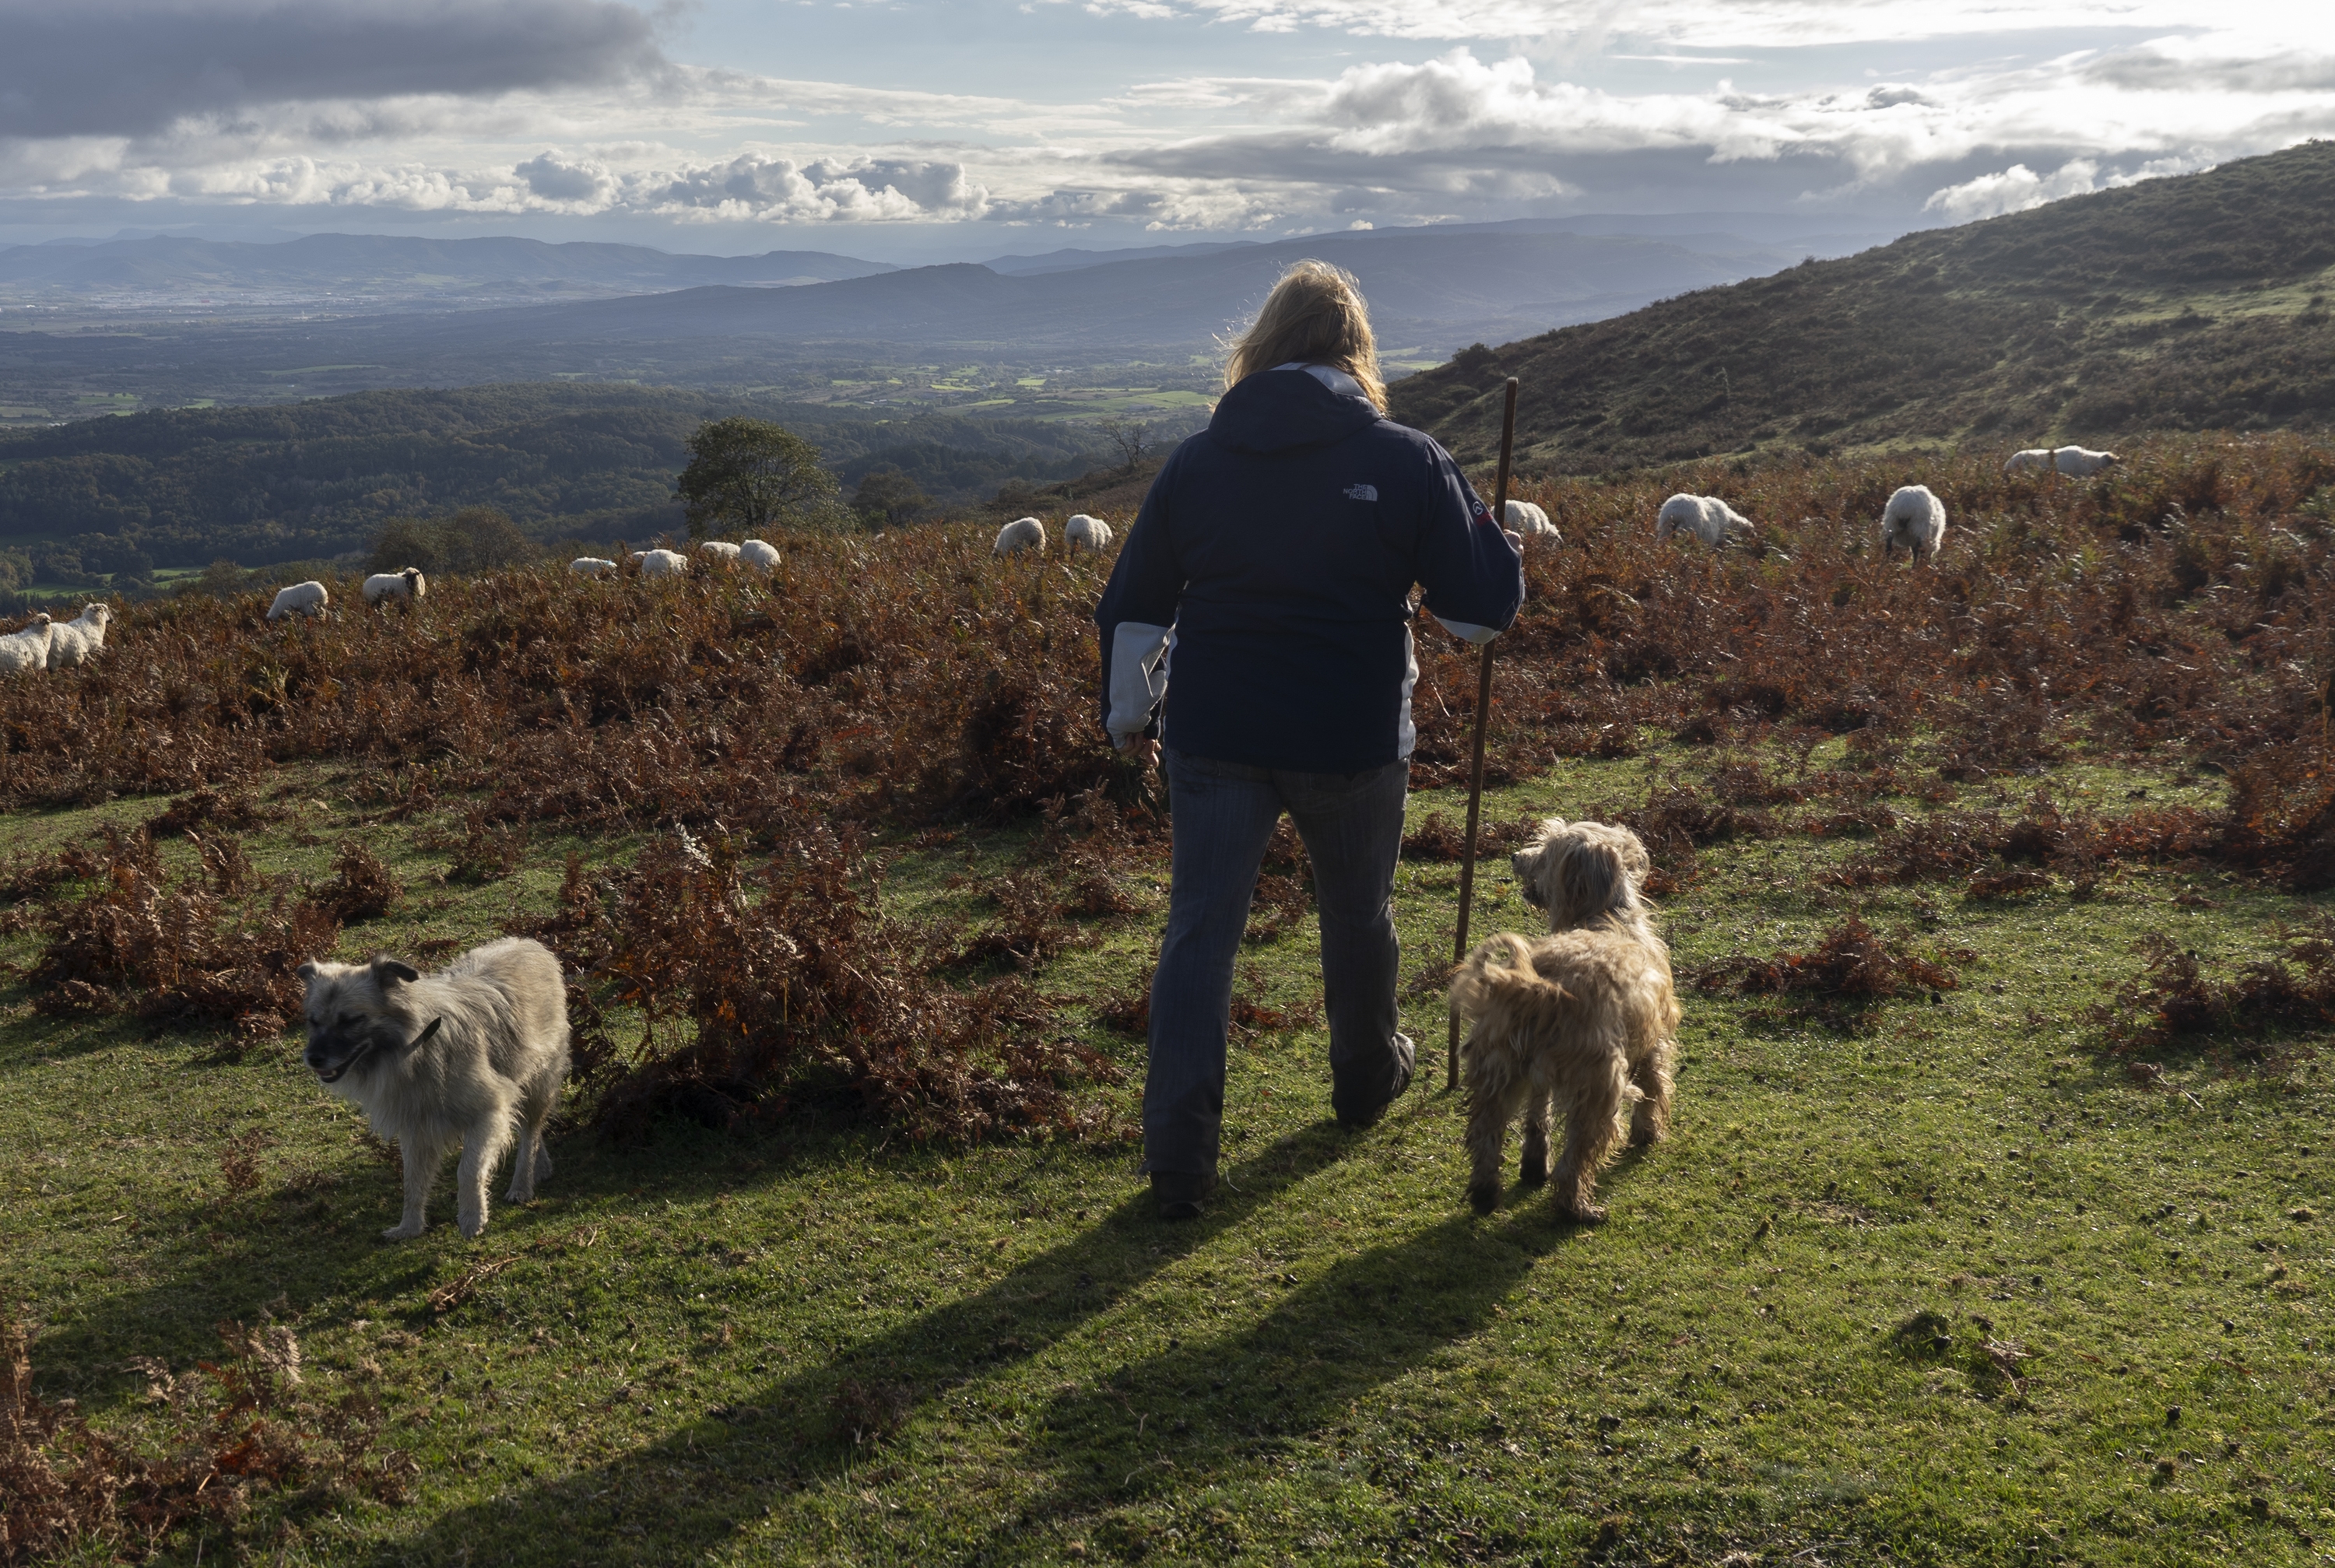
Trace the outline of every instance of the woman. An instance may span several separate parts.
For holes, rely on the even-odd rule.
[[[1511,623],[1523,595],[1520,552],[1433,439],[1389,421],[1366,305],[1350,275],[1309,260],[1285,273],[1228,360],[1226,387],[1206,431],[1182,442],[1154,480],[1099,605],[1107,727],[1115,744],[1153,765],[1164,746],[1173,817],[1173,877],[1168,922],[1153,984],[1144,1109],[1147,1169],[1163,1217],[1194,1218],[1216,1185],[1233,973],[1263,852],[1284,810],[1304,840],[1315,876],[1335,1112],[1342,1125],[1368,1126],[1410,1083],[1414,1047],[1397,1027],[1398,944],[1390,902],[1413,741],[1410,586],[1424,584],[1424,605],[1450,632],[1480,644]]]

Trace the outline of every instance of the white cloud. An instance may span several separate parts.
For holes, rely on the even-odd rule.
[[[722,164],[681,170],[670,176],[644,175],[629,182],[625,204],[665,215],[804,222],[962,219],[982,217],[988,206],[987,189],[968,180],[963,163],[939,160],[869,158],[821,160],[804,164],[756,152],[744,154]]]
[[[2026,210],[2068,197],[2127,186],[2145,179],[2195,171],[2212,166],[2213,160],[2202,157],[2177,157],[2149,160],[2134,169],[2103,171],[2096,159],[2072,159],[2048,176],[2039,176],[2021,163],[2001,171],[1981,176],[1933,192],[1923,207],[1957,223]]]
[[[2289,0],[2228,0],[2204,18],[2190,0],[2046,0],[2012,9],[1998,0],[1079,0],[1087,10],[1158,20],[1191,16],[1274,34],[1309,28],[1367,36],[1429,41],[1520,40],[1565,45],[1620,37],[1700,53],[1751,47],[1785,48],[2005,34],[2020,30],[2097,30],[2107,27],[2175,30],[2244,25],[2294,35],[2303,12]]]
[[[2224,27],[2039,60],[2007,50],[1992,61],[1923,71],[1921,51],[1891,50],[1877,77],[1827,63],[1826,85],[1742,91],[1730,84],[1625,92],[1527,53],[1445,46],[1424,57],[1371,59],[1324,75],[1179,75],[1147,82],[1102,81],[1062,101],[767,77],[666,62],[652,40],[611,24],[616,44],[526,68],[570,76],[528,84],[519,66],[420,90],[263,99],[246,82],[125,130],[0,137],[0,198],[391,209],[405,213],[653,218],[692,225],[988,222],[1186,229],[1500,218],[1555,210],[1835,208],[1972,218],[2335,133],[2335,46]],[[1377,0],[1156,0],[1160,15],[1206,15],[1263,25],[1421,26],[1448,12],[1469,28],[1512,22],[1653,34],[1693,14],[1712,24],[1695,47],[1718,48],[1738,15],[1668,0],[1642,6],[1466,0],[1434,7]],[[1779,28],[1837,11],[1836,25],[1884,30],[1932,12],[1876,1],[1753,0],[1739,28]],[[477,0],[494,16],[641,17],[647,14],[604,0]],[[2100,20],[2154,15],[2160,0],[2101,0]],[[1981,0],[1944,0],[1941,26],[1977,17]],[[371,0],[314,0],[371,20],[389,15]],[[403,56],[381,82],[437,81]],[[209,15],[269,0],[180,0]],[[2243,20],[2255,0],[2231,0],[2230,17]],[[0,60],[0,119],[12,66]],[[2,23],[27,0],[0,0]]]

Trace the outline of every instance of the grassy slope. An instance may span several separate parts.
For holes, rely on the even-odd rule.
[[[1767,447],[1815,444],[1821,449],[1977,435],[2019,446],[2150,430],[2324,425],[2335,413],[2335,320],[2324,302],[2335,260],[2335,143],[2315,142],[2196,175],[2145,182],[1962,227],[1920,233],[1860,255],[1671,299],[1609,321],[1561,329],[1401,381],[1393,389],[1396,417],[1431,430],[1463,458],[1484,460],[1498,442],[1500,378],[1522,377],[1517,452],[1529,468],[1579,473]]]
[[[2261,951],[2273,921],[2315,903],[2169,872],[2114,876],[2092,900],[1973,905],[1933,888],[1856,901],[1880,924],[1982,955],[1941,1002],[1891,1004],[1863,1036],[1690,996],[1678,1137],[1609,1176],[1614,1222],[1595,1232],[1554,1226],[1527,1194],[1483,1222],[1465,1211],[1455,1105],[1423,1082],[1376,1131],[1331,1129],[1318,1026],[1235,1047],[1226,1194],[1201,1224],[1170,1229],[1150,1219],[1127,1148],[922,1149],[803,1122],[759,1139],[672,1129],[644,1147],[564,1137],[546,1199],[467,1245],[443,1224],[418,1244],[383,1245],[394,1183],[284,1046],[226,1062],[199,1041],[42,1020],[0,992],[0,1241],[12,1293],[41,1321],[44,1382],[114,1423],[138,1419],[124,1357],[205,1354],[211,1323],[282,1298],[325,1379],[378,1379],[399,1441],[423,1462],[420,1498],[400,1512],[334,1503],[260,1533],[286,1561],[1720,1561],[1730,1551],[1840,1562],[2304,1562],[2332,1534],[2322,1225],[2286,1216],[2329,1202],[2326,1079],[2311,1062],[2282,1081],[2174,1062],[2173,1090],[2146,1091],[2092,1060],[2077,1014],[2152,929],[2224,960]],[[1842,846],[1793,838],[1716,850],[1667,913],[1682,963],[1808,944],[1851,901],[1814,891],[1809,873]],[[487,935],[519,901],[545,902],[561,847],[542,840],[522,886],[415,890],[404,911],[344,938],[344,950]],[[1496,797],[1491,818],[1634,803],[1661,769],[1718,760],[1676,751],[1652,760],[1576,764]],[[281,795],[290,818],[248,839],[262,869],[315,872],[353,815],[328,772],[301,771]],[[966,915],[949,872],[1006,869],[1019,844],[1008,835],[903,858],[890,885],[904,906]],[[1156,907],[1051,967],[1047,988],[1108,996],[1140,977]],[[1453,868],[1411,865],[1398,896],[1409,953],[1423,966],[1447,944]],[[838,1441],[830,1409],[845,1379],[909,1391],[905,1428],[887,1444]],[[1315,951],[1309,924],[1253,950],[1269,1001],[1303,1002]],[[268,1136],[259,1187],[230,1195],[218,1156],[248,1129]],[[426,1297],[476,1261],[519,1261],[443,1317]],[[1907,1354],[1892,1331],[1922,1309],[1951,1319],[1950,1351]],[[2031,1350],[2023,1397],[1988,1370],[1988,1335]],[[2058,788],[2081,800],[2120,799],[2134,779],[2067,769]],[[438,859],[409,847],[416,826],[371,830],[412,882]],[[80,814],[10,818],[13,845],[86,829]],[[1405,1003],[1424,1056],[1440,1055],[1440,1006],[1430,994]],[[1478,929],[1529,923],[1502,870]]]

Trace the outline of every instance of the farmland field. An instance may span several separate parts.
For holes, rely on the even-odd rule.
[[[1275,847],[1244,950],[1224,1192],[1199,1223],[1160,1224],[1135,1173],[1139,999],[1165,899],[1164,803],[1092,733],[1094,562],[993,564],[975,529],[790,543],[780,582],[584,583],[520,572],[441,586],[412,614],[264,629],[259,597],[137,605],[95,670],[0,689],[9,853],[0,871],[0,1311],[24,1328],[30,1378],[0,1386],[34,1436],[0,1438],[0,1508],[39,1561],[529,1562],[2304,1563],[2335,1539],[2328,1302],[2335,792],[2323,782],[2335,449],[2296,437],[2145,445],[2098,481],[2002,480],[1999,455],[1677,471],[1530,486],[1567,535],[1532,560],[1526,616],[1504,642],[1486,819],[1497,846],[1540,814],[1626,819],[1650,842],[1686,1006],[1676,1135],[1607,1175],[1608,1225],[1558,1225],[1526,1191],[1479,1221],[1465,1207],[1457,1101],[1438,1092],[1469,665],[1422,628],[1419,755],[1398,905],[1421,1080],[1371,1132],[1331,1124],[1303,853]],[[448,1224],[393,1245],[394,1164],[301,1068],[284,1008],[303,944],[435,958],[509,929],[537,931],[571,962],[581,1063],[543,1199],[465,1244]],[[1652,546],[1645,522],[1670,489],[1721,492],[1761,523],[1759,544],[1722,556]],[[1958,529],[1933,568],[1879,560],[1868,520],[1907,478],[1944,495]],[[1531,924],[1497,853],[1479,881],[1478,932]]]

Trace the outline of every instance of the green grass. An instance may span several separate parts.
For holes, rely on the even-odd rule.
[[[1171,1228],[1151,1218],[1129,1147],[932,1148],[814,1116],[751,1137],[672,1126],[637,1147],[567,1134],[543,1201],[462,1242],[443,1186],[429,1236],[392,1246],[395,1182],[284,1043],[229,1060],[206,1041],[35,1017],[14,984],[0,1000],[0,1245],[10,1294],[38,1323],[42,1385],[108,1424],[142,1421],[125,1358],[208,1354],[213,1322],[273,1310],[297,1324],[316,1379],[374,1383],[422,1477],[410,1505],[261,1506],[249,1544],[280,1562],[1517,1562],[2305,1563],[2333,1537],[2325,1279],[2330,1208],[2328,1081],[2314,1060],[2277,1077],[2177,1057],[2155,1089],[2101,1062],[2080,1011],[2137,965],[2131,944],[2163,930],[2218,964],[2270,952],[2278,923],[2318,905],[2199,870],[2121,870],[2084,900],[1966,903],[1954,887],[1826,893],[1811,875],[1854,845],[1793,837],[1712,848],[1664,912],[1681,971],[1730,952],[1801,948],[1851,909],[1922,945],[1973,950],[1959,991],[1884,1005],[1859,1032],[1689,992],[1676,1136],[1608,1173],[1606,1227],[1560,1226],[1525,1192],[1481,1221],[1466,1210],[1456,1102],[1439,1094],[1440,1000],[1405,992],[1421,1080],[1373,1131],[1330,1125],[1321,1028],[1235,1040],[1226,1114],[1226,1187],[1204,1221]],[[478,940],[548,897],[565,845],[544,837],[515,883],[439,887],[404,826],[363,830],[410,885],[404,908],[344,938],[344,953]],[[1487,799],[1487,819],[1612,810],[1715,759],[1683,753],[1559,769]],[[247,845],[264,869],[315,876],[359,813],[333,774],[300,773]],[[974,921],[982,905],[952,874],[1014,869],[1027,837],[1008,830],[898,855],[887,886],[902,912]],[[1042,972],[1047,992],[1100,999],[1142,978],[1165,891],[1149,873],[1130,883],[1147,906]],[[1448,958],[1455,867],[1406,864],[1397,894],[1410,974]],[[1318,995],[1310,922],[1247,950],[1266,1001],[1298,1005]],[[2205,798],[2210,787],[2073,765],[2049,779],[2065,803]],[[896,1435],[856,1444],[836,1435],[838,1391],[848,1379],[905,1399]],[[44,846],[160,805],[118,800],[92,811],[9,818],[11,847]],[[1497,860],[1479,886],[1478,933],[1532,923]],[[266,1137],[258,1187],[230,1193],[219,1154],[255,1128]],[[518,1260],[443,1315],[427,1298],[475,1263]],[[1112,1096],[1132,1115],[1140,1042],[1093,1031],[1134,1073]],[[1986,1357],[1987,1341],[2020,1346],[2021,1392]]]

